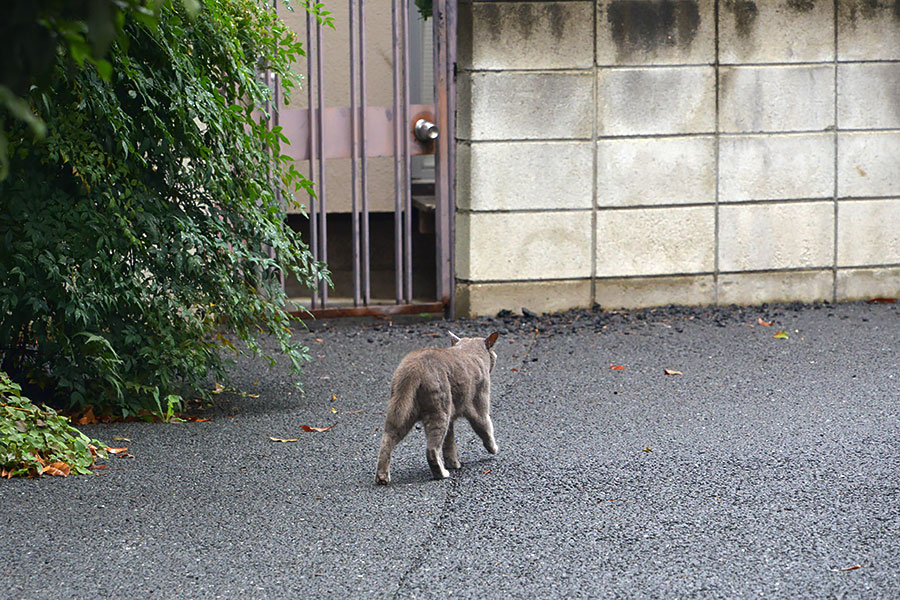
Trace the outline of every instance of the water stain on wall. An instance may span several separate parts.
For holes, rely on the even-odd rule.
[[[748,0],[726,0],[724,3],[725,10],[733,14],[735,22],[735,29],[739,37],[746,37],[750,35],[754,27],[759,10],[756,5],[756,2]]]
[[[546,4],[537,4],[529,2],[503,4],[486,3],[481,6],[479,17],[494,42],[509,36],[510,30],[514,30],[518,37],[526,40],[532,37],[535,23],[549,23],[552,36],[558,40],[562,40],[565,32],[568,18],[563,8],[558,3]]]
[[[612,37],[617,49],[617,60],[621,62],[636,54],[652,52],[660,48],[676,46],[686,48],[690,46],[696,36],[701,19],[697,0],[663,0],[659,1],[637,0],[614,0],[608,3],[607,17]]]
[[[812,10],[815,6],[815,0],[787,0],[787,4],[789,8],[795,11],[800,12],[808,12]]]
[[[885,12],[890,13],[894,19],[900,21],[900,0],[887,1],[881,0],[842,0],[840,7],[842,15],[846,15],[853,25],[859,19],[871,20],[882,17]]]

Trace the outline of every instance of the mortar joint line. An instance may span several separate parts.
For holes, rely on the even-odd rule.
[[[719,272],[720,248],[719,244],[720,214],[720,61],[719,0],[714,2],[714,39],[715,45],[714,50],[715,112],[715,127],[714,142],[715,164],[714,227],[714,233],[713,300],[715,305],[719,305]]]
[[[838,292],[838,235],[839,203],[838,174],[839,129],[838,114],[838,83],[839,21],[839,12],[838,1],[834,0],[833,5],[833,102],[833,147],[834,151],[833,162],[833,229],[832,302],[837,302]]]

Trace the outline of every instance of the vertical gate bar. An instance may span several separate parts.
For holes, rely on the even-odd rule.
[[[371,300],[370,271],[369,207],[368,202],[367,177],[368,160],[366,140],[366,109],[367,111],[365,44],[365,0],[360,0],[359,11],[359,29],[360,91],[360,151],[362,160],[360,175],[360,189],[362,212],[362,246],[363,300],[365,305],[369,304]]]
[[[401,34],[399,19],[399,6],[403,0],[392,0],[392,34],[393,104],[394,146],[394,211],[394,238],[395,296],[397,304],[402,303],[403,293],[403,262],[402,207],[401,138],[402,132],[400,103],[402,93],[400,88],[401,84],[400,80],[401,76],[399,60],[399,39]]]
[[[402,33],[403,94],[401,128],[403,147],[404,175],[403,181],[404,189],[404,231],[405,281],[406,299],[408,303],[413,303],[412,274],[412,248],[411,237],[412,231],[411,220],[411,171],[409,138],[410,134],[409,113],[410,96],[409,87],[410,76],[409,61],[409,3],[404,1],[401,15]]]
[[[325,110],[324,89],[324,50],[322,42],[322,26],[316,19],[317,83],[318,110],[317,117],[319,132],[318,140],[319,144],[319,200],[320,220],[319,224],[320,244],[320,253],[321,261],[327,264],[328,259],[327,246],[327,213],[326,190],[326,161],[324,140],[325,136],[324,117]],[[328,299],[328,291],[326,282],[321,282],[321,299],[322,307],[326,307]]]
[[[359,306],[361,293],[360,286],[360,241],[358,199],[357,194],[359,139],[358,120],[358,106],[357,99],[358,91],[357,72],[358,50],[356,32],[356,12],[357,0],[349,0],[350,81],[351,143],[351,216],[352,242],[353,306]]]
[[[307,67],[307,85],[309,132],[309,178],[314,185],[316,181],[316,167],[318,142],[317,137],[317,122],[314,116],[315,110],[313,87],[315,70],[313,64],[314,53],[313,48],[312,14],[307,13],[306,41]],[[317,199],[315,195],[310,195],[308,217],[310,224],[310,237],[309,244],[314,261],[319,261],[319,252],[317,218]],[[313,287],[310,308],[316,308],[319,301],[318,294],[318,285]]]
[[[444,238],[444,245],[446,249],[444,282],[446,293],[441,299],[445,304],[447,317],[455,316],[455,227],[456,205],[456,77],[458,4],[456,0],[444,0],[445,17],[444,22],[446,75],[447,106],[445,123],[446,127],[445,134],[447,157],[447,197],[446,234]]]
[[[442,302],[446,302],[448,295],[447,277],[449,249],[449,214],[452,208],[448,202],[449,178],[448,151],[450,132],[447,126],[448,103],[446,45],[447,38],[446,25],[446,0],[436,0],[433,5],[434,73],[435,103],[440,135],[437,139],[435,165],[436,234],[436,273],[438,297]]]

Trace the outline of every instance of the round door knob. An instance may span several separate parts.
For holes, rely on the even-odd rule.
[[[425,119],[419,119],[414,126],[414,136],[421,142],[428,142],[437,139],[439,135],[439,129],[434,123]]]

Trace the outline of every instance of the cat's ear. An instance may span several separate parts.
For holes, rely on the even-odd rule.
[[[449,336],[450,336],[452,341],[451,345],[455,345],[459,342],[461,338],[460,338],[452,332],[448,331]]]
[[[490,350],[495,343],[499,335],[499,332],[494,332],[488,336],[485,340],[486,349]]]

